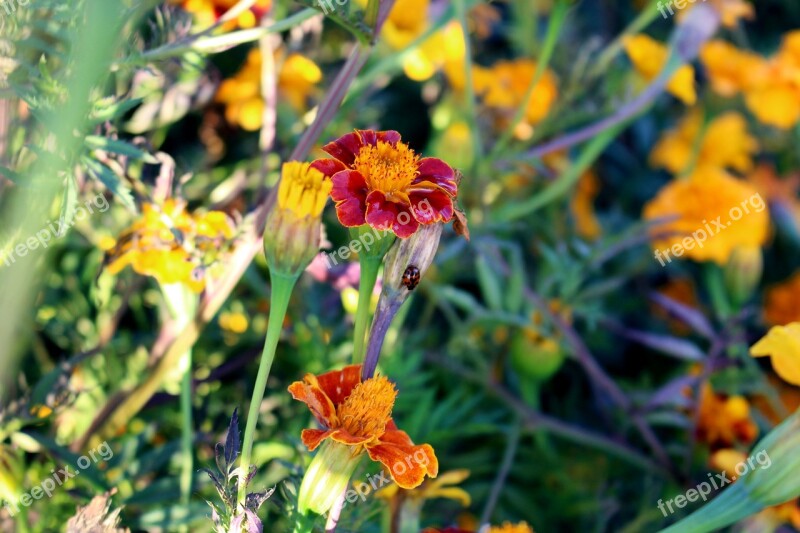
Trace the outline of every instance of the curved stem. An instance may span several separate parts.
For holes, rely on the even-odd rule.
[[[380,257],[376,258],[366,256],[361,258],[360,267],[359,296],[355,318],[354,337],[354,344],[352,360],[354,365],[364,362],[365,352],[366,330],[371,318],[370,309],[372,299],[372,295],[377,279],[378,274],[382,261]]]
[[[250,469],[252,448],[259,412],[273,360],[282,329],[283,322],[287,311],[290,297],[298,277],[288,277],[273,273],[271,275],[272,289],[268,324],[264,347],[248,413],[242,449],[240,468],[240,475],[238,493],[238,502],[240,506],[244,505],[246,493],[246,485],[245,480]]]

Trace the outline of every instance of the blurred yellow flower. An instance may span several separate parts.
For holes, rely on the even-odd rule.
[[[488,533],[534,533],[534,530],[525,522],[521,522],[517,524],[513,524],[509,522],[505,522],[499,526],[493,526],[489,528]]]
[[[713,452],[709,459],[709,463],[712,468],[721,472],[727,472],[731,473],[736,472],[736,466],[747,460],[747,454],[733,448],[723,448]]]
[[[169,0],[173,4],[180,5],[187,11],[193,14],[198,27],[203,28],[212,26],[224,13],[237,4],[239,0]],[[263,15],[270,11],[272,4],[272,0],[256,0],[252,8],[241,13],[236,19],[230,21],[223,25],[224,31],[236,28],[252,28],[256,26]]]
[[[800,119],[800,30],[785,34],[780,50],[769,62],[763,73],[754,78],[753,86],[747,92],[745,101],[748,108],[762,123],[783,129],[787,129],[795,125]]]
[[[757,80],[767,75],[767,63],[762,57],[756,54],[738,49],[734,45],[722,40],[712,40],[703,46],[700,53],[700,60],[704,67],[708,76],[711,87],[715,92],[725,97],[730,97],[752,88]]]
[[[583,174],[578,183],[576,191],[571,202],[571,211],[574,218],[578,235],[588,240],[596,240],[601,234],[602,229],[598,220],[594,207],[594,202],[599,192],[599,188],[600,184],[596,174],[590,170]]]
[[[108,253],[108,271],[112,274],[117,274],[127,266],[131,266],[139,274],[153,276],[162,284],[183,283],[196,292],[203,291],[206,279],[206,262],[213,259],[233,237],[233,227],[226,214],[217,211],[189,214],[185,209],[185,202],[169,198],[162,205],[144,204],[140,218],[122,234],[117,243]]]
[[[771,360],[774,371],[785,381],[794,385],[800,386],[800,322],[793,322],[785,326],[773,326],[765,336],[750,348],[751,355],[755,357],[771,356]]]
[[[526,59],[500,60],[488,68],[473,66],[473,80],[476,93],[482,97],[483,105],[497,111],[501,114],[499,127],[503,128],[520,106],[525,105],[524,98],[533,79],[537,66],[536,62]],[[537,83],[527,104],[525,115],[525,120],[529,126],[534,126],[543,120],[551,110],[558,96],[557,80],[554,74],[548,69]]]
[[[714,392],[710,384],[706,382],[701,386],[698,409],[698,414],[697,436],[699,440],[708,444],[712,449],[725,448],[737,443],[748,444],[754,440],[758,433],[757,426],[751,417],[749,401],[740,395],[728,396]]]
[[[240,312],[224,312],[219,315],[218,322],[221,328],[229,332],[239,334],[243,333],[247,330],[249,323],[247,316]]]
[[[624,47],[636,71],[648,82],[653,81],[662,71],[666,67],[669,56],[669,50],[665,45],[643,34],[624,37],[623,43]],[[678,69],[669,82],[667,86],[668,91],[687,105],[693,105],[697,99],[695,85],[694,69],[689,65],[684,65]]]
[[[753,157],[758,149],[758,141],[747,131],[747,122],[743,116],[735,112],[728,112],[718,116],[709,122],[704,130],[701,112],[691,110],[676,128],[663,134],[651,153],[650,158],[651,165],[666,169],[674,174],[679,175],[689,170],[693,163],[698,167],[709,167],[747,172],[753,168]]]
[[[764,308],[764,316],[766,321],[772,325],[784,325],[794,322],[800,322],[800,270],[789,279],[766,290]]]
[[[255,131],[261,128],[263,122],[264,102],[261,95],[261,77],[262,57],[259,49],[255,48],[250,51],[242,68],[232,77],[222,81],[215,98],[217,102],[225,105],[225,117],[228,122],[239,126],[248,131]],[[280,66],[277,79],[278,100],[286,100],[298,114],[306,110],[309,99],[322,79],[322,72],[314,62],[298,53],[291,53],[281,60],[282,52],[276,52],[276,61]]]
[[[655,198],[646,204],[643,213],[644,219],[649,220],[678,216],[677,219],[655,226],[652,231],[657,234],[671,232],[676,234],[653,242],[654,249],[661,250],[675,246],[682,247],[684,256],[699,261],[712,261],[725,266],[736,247],[761,247],[769,236],[769,214],[765,204],[760,212],[752,206],[753,198],[758,197],[756,191],[749,185],[716,168],[707,166],[697,168],[688,178],[674,180],[661,189]],[[682,241],[699,231],[703,231],[707,239],[690,247],[684,245]],[[723,218],[728,216],[733,208],[738,208],[742,216],[736,221],[729,220],[727,225]],[[742,206],[747,206],[749,213],[745,215]]]
[[[445,472],[434,479],[426,478],[419,487],[412,489],[402,489],[396,483],[381,489],[375,496],[385,500],[398,500],[402,502],[409,500],[416,506],[420,506],[427,500],[440,498],[453,500],[458,502],[465,507],[470,506],[471,500],[470,494],[457,486],[470,476],[469,470],[462,469]]]
[[[753,5],[745,0],[702,0],[712,7],[720,14],[722,25],[728,28],[733,28],[738,24],[741,19],[751,20],[755,18],[755,11]],[[677,13],[678,19],[680,22],[695,5],[694,3],[688,3],[685,9]]]

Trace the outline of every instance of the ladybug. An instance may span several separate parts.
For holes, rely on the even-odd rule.
[[[416,288],[420,281],[421,276],[419,268],[413,265],[409,265],[406,269],[403,274],[401,283],[410,291],[414,290]]]

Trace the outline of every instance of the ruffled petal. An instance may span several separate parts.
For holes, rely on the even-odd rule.
[[[361,382],[361,365],[349,365],[340,370],[332,371],[321,375],[317,377],[318,382],[321,389],[333,403],[334,407],[342,404],[352,391],[354,387]]]
[[[364,143],[361,133],[357,129],[355,132],[349,133],[344,135],[332,142],[322,147],[325,152],[337,159],[347,166],[351,166]]]
[[[295,382],[290,385],[288,389],[294,399],[304,402],[309,408],[316,419],[323,427],[328,428],[337,425],[338,420],[334,404],[319,385],[317,377],[312,374],[307,374],[304,378],[303,382]]]
[[[331,197],[336,204],[337,215],[341,223],[345,226],[350,227],[363,225],[365,222],[367,189],[366,183],[363,177],[359,172],[352,170],[344,170],[335,174],[332,178],[333,186],[331,192]]]
[[[366,437],[361,437],[355,436],[351,434],[347,431],[341,428],[331,433],[330,437],[336,441],[344,444],[353,446],[367,443],[374,438],[370,436]]]
[[[438,221],[449,222],[452,218],[454,214],[454,209],[452,199],[447,193],[438,189],[429,192],[412,190],[409,195],[410,199],[411,210],[414,217],[420,224],[431,224]]]
[[[309,451],[313,451],[321,444],[323,440],[329,437],[335,431],[331,430],[309,429],[304,429],[301,434],[301,439],[302,441]]]
[[[310,167],[322,172],[325,176],[330,178],[337,173],[346,169],[346,166],[340,161],[336,159],[318,159],[311,163]]]
[[[391,421],[387,426],[387,431],[375,445],[367,445],[367,450],[371,459],[382,463],[399,486],[405,489],[413,489],[421,484],[426,474],[430,477],[435,477],[438,473],[438,462],[433,449],[430,445],[426,444],[415,446],[407,434],[400,430],[389,428],[395,425]]]
[[[418,183],[426,181],[432,182],[440,187],[454,198],[457,194],[457,184],[455,180],[455,171],[446,163],[438,158],[420,158],[418,166],[418,175],[412,184],[412,187]]]
[[[383,193],[379,191],[372,191],[366,198],[367,205],[365,218],[367,223],[375,229],[384,230],[392,230],[399,238],[406,238],[412,235],[419,228],[419,223],[410,213],[408,206],[389,201]]]

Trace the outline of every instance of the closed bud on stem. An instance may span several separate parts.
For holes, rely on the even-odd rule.
[[[745,247],[741,246],[734,250],[724,270],[725,285],[731,297],[731,301],[736,305],[740,306],[749,300],[760,283],[763,269],[763,259],[760,247],[754,246]]]
[[[272,273],[292,277],[298,276],[308,265],[319,250],[321,235],[321,215],[332,186],[332,182],[319,171],[310,167],[309,163],[288,162],[283,165],[281,178],[272,208],[267,216],[264,234],[264,247],[268,265]]]

